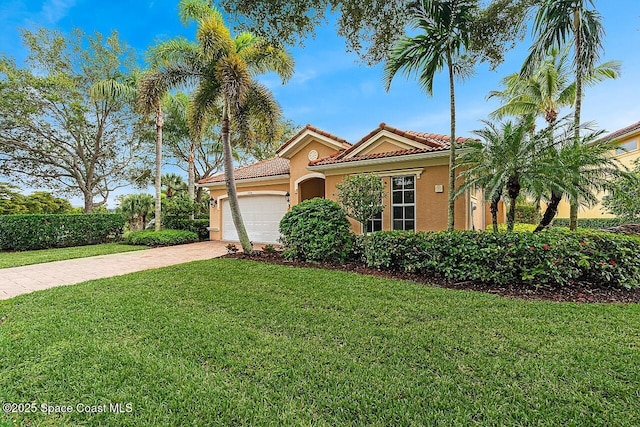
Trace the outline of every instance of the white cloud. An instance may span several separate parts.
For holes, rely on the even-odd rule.
[[[55,24],[65,17],[67,16],[69,9],[73,8],[78,0],[47,0],[43,5],[39,15],[42,19],[51,24]]]

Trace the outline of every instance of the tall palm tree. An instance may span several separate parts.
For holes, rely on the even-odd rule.
[[[423,33],[413,37],[403,37],[393,47],[384,68],[384,80],[387,92],[390,88],[391,82],[399,70],[404,70],[407,75],[417,74],[419,83],[429,95],[433,95],[433,83],[436,73],[446,66],[448,72],[450,96],[450,121],[451,119],[448,200],[448,230],[454,230],[456,140],[455,77],[464,75],[464,71],[469,70],[463,66],[462,56],[469,47],[471,33],[477,8],[477,2],[469,0],[422,0],[410,4],[408,11],[412,27]]]
[[[575,88],[576,93],[574,107],[574,145],[578,146],[580,142],[581,111],[583,91],[583,82],[585,77],[593,74],[594,67],[599,62],[600,54],[603,49],[604,28],[601,22],[601,17],[597,10],[588,8],[588,6],[595,7],[594,0],[544,0],[541,5],[536,15],[534,23],[534,31],[536,39],[524,64],[522,72],[529,75],[538,63],[544,58],[551,47],[561,48],[569,44],[573,46],[573,68],[575,75]],[[578,204],[576,200],[571,203],[570,218],[570,228],[574,231],[577,227]]]
[[[228,201],[234,224],[244,251],[248,253],[252,252],[252,245],[246,231],[239,208],[234,175],[230,133],[232,124],[240,135],[252,133],[252,122],[267,123],[277,123],[281,114],[280,109],[272,94],[267,88],[255,81],[254,77],[259,74],[273,71],[280,75],[284,83],[293,74],[293,61],[288,53],[248,33],[242,33],[233,38],[220,13],[203,0],[181,0],[179,8],[182,19],[186,22],[196,21],[197,27],[196,43],[179,38],[162,43],[155,47],[153,53],[155,70],[143,79],[141,90],[145,99],[152,100],[157,99],[169,89],[191,84],[195,85],[192,101],[193,108],[189,109],[189,126],[195,138],[203,134],[210,116],[221,110],[223,161]]]
[[[162,139],[163,116],[161,103],[147,103],[143,102],[139,104],[145,113],[155,112],[155,131],[156,135],[155,142],[155,178],[154,182],[155,192],[155,230],[159,231],[161,227],[161,185]],[[141,77],[139,73],[134,73],[123,81],[113,79],[101,81],[97,83],[92,87],[91,92],[92,96],[96,97],[119,98],[124,99],[134,104],[138,99],[140,94],[139,87]]]

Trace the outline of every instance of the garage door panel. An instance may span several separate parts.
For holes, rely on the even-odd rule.
[[[278,243],[279,233],[279,224],[281,219],[288,210],[288,204],[284,196],[278,195],[247,195],[249,196],[239,196],[238,201],[247,232],[251,241],[258,243]],[[232,219],[228,201],[224,200],[222,204],[223,216],[222,223],[223,240],[236,241],[239,239]]]

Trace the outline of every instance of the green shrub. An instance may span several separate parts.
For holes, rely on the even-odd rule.
[[[622,225],[628,222],[621,218],[578,218],[578,227],[586,229],[593,229],[597,230]],[[552,225],[555,227],[569,227],[570,223],[569,218],[554,218]]]
[[[159,230],[161,231],[147,230],[136,231],[125,234],[124,239],[126,243],[134,245],[157,246],[169,246],[195,242],[199,241],[197,233],[183,230],[164,230]]]
[[[125,221],[121,215],[113,214],[59,214],[53,215],[41,214],[39,215],[6,215],[0,216],[0,250],[20,251],[89,245],[119,240],[122,235]]]
[[[163,225],[166,229],[192,231],[198,235],[200,240],[205,240],[209,239],[209,233],[208,228],[210,223],[208,218],[191,220],[187,218],[176,216],[171,216],[167,215],[162,218]]]
[[[345,213],[337,203],[330,200],[317,198],[302,202],[291,209],[283,218],[280,223],[281,240],[284,247],[284,256],[290,259],[297,259],[307,261],[344,261],[350,254],[353,240],[353,236],[350,230],[350,225]]]
[[[516,204],[515,220],[517,223],[532,224],[537,224],[540,222],[541,216],[536,208],[535,204],[522,202]]]
[[[537,225],[533,224],[523,223],[519,223],[515,222],[513,231],[516,232],[532,232],[536,229]],[[498,225],[498,230],[501,232],[506,232],[507,228],[507,224],[503,223]],[[487,229],[487,231],[492,231],[492,226],[490,225]]]
[[[529,285],[555,285],[566,286],[579,281],[599,286],[608,285],[614,287],[634,288],[640,286],[640,246],[637,240],[631,237],[587,230],[575,232],[555,230],[536,234],[528,233],[445,232],[383,232],[373,234],[365,250],[364,259],[367,265],[375,268],[434,274],[454,281],[474,281],[504,285],[511,283]]]

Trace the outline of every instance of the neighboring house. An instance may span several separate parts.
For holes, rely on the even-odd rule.
[[[606,141],[611,141],[619,143],[618,149],[611,153],[620,163],[620,164],[629,168],[633,168],[633,162],[640,157],[640,121],[631,125],[613,132],[600,139]],[[606,211],[602,205],[600,203],[589,208],[581,207],[579,211],[579,218],[609,218],[614,216]],[[570,210],[569,205],[566,201],[562,201],[558,208],[557,218],[569,218],[569,214]],[[598,194],[598,199],[602,200],[604,193]]]
[[[250,240],[257,243],[277,243],[279,222],[290,207],[305,200],[317,197],[337,200],[336,185],[349,175],[360,173],[373,173],[381,177],[386,187],[385,209],[383,213],[366,224],[369,231],[390,230],[444,230],[447,226],[447,213],[449,157],[449,136],[399,130],[383,123],[378,127],[353,145],[341,138],[308,125],[277,150],[277,157],[236,169],[235,176],[241,211]],[[207,188],[212,199],[210,217],[210,239],[236,241],[237,234],[230,214],[223,173],[200,181],[198,185]],[[487,208],[482,209],[480,195],[467,193],[456,199],[456,229],[484,229],[491,218]],[[362,233],[362,225],[351,219],[353,232]],[[469,139],[458,137],[458,143],[463,143]]]

